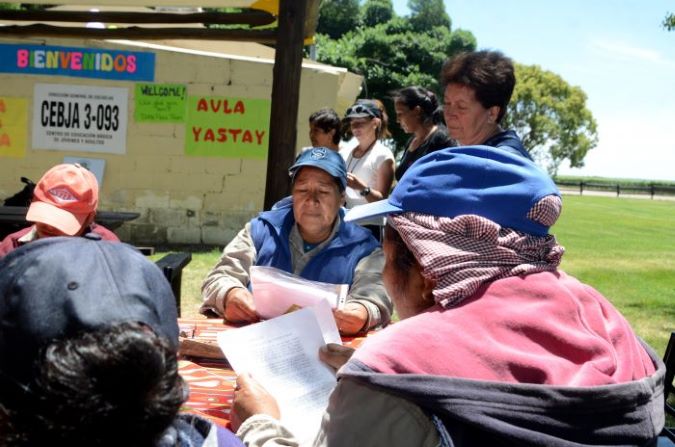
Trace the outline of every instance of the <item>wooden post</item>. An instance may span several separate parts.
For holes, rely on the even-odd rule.
[[[307,5],[307,0],[280,0],[275,61],[273,73],[272,100],[270,118],[270,129],[264,209],[269,210],[273,204],[290,193],[290,179],[287,172],[294,160],[296,141],[300,83],[303,53],[304,27]]]

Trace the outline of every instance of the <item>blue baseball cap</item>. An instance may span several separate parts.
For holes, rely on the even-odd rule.
[[[293,165],[289,169],[289,174],[293,180],[298,171],[301,167],[310,166],[322,169],[337,180],[341,191],[345,190],[347,183],[347,173],[345,164],[341,155],[335,151],[324,147],[315,147],[306,150],[300,154]]]
[[[10,377],[20,383],[26,384],[34,377],[35,363],[41,350],[52,341],[73,337],[82,332],[94,331],[120,322],[135,322],[144,323],[169,342],[174,349],[178,348],[178,329],[176,304],[170,285],[159,268],[131,246],[121,243],[100,240],[100,235],[90,234],[83,237],[49,237],[32,242],[13,251],[0,260],[0,377]]]
[[[548,226],[528,218],[528,214],[534,205],[547,196],[560,194],[552,179],[530,160],[497,148],[486,146],[466,146],[445,149],[431,153],[419,159],[408,169],[387,199],[354,207],[345,215],[345,221],[357,221],[373,217],[396,213],[414,212],[450,218],[470,214],[482,216],[503,226],[537,236],[548,235]]]

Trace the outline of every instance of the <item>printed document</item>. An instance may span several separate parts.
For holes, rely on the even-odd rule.
[[[271,394],[276,398],[280,409],[282,422],[290,429],[302,444],[312,441],[317,432],[330,395],[336,384],[335,374],[331,368],[319,360],[318,351],[326,342],[318,320],[323,319],[322,325],[328,327],[328,340],[340,343],[339,334],[333,318],[330,306],[325,302],[315,307],[304,308],[270,320],[240,328],[218,333],[218,342],[233,369],[239,374],[248,372]]]

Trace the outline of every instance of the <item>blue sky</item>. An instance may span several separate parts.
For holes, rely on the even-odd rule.
[[[584,169],[561,168],[560,174],[667,180],[675,180],[675,31],[669,32],[660,26],[667,12],[675,12],[675,0],[552,1],[548,0],[445,0],[446,9],[452,20],[453,29],[461,28],[471,31],[476,38],[479,49],[498,49],[520,63],[535,64],[560,75],[570,84],[580,86],[588,96],[587,104],[598,124],[599,144],[586,156]],[[407,0],[394,0],[395,11],[400,15],[408,15]]]

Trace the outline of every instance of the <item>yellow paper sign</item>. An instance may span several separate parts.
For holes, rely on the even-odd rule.
[[[0,97],[0,157],[6,157],[21,158],[25,157],[27,136],[27,108],[28,100],[25,98]]]

